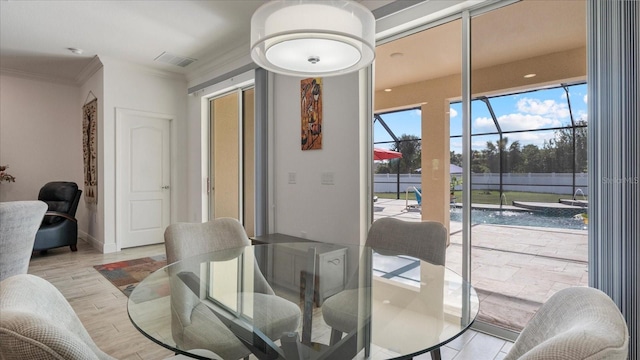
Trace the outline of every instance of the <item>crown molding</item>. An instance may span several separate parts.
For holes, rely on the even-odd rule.
[[[186,81],[186,78],[184,74],[170,71],[166,70],[158,69],[149,67],[135,63],[113,58],[101,57],[100,60],[104,67],[108,69],[112,66],[116,66],[127,67],[131,69],[146,73],[157,77],[174,80]]]
[[[90,63],[86,65],[76,77],[74,82],[79,85],[82,85],[100,69],[104,66],[97,55],[92,58]]]
[[[58,84],[76,86],[78,85],[74,79],[67,78],[63,77],[59,77],[45,74],[32,73],[14,69],[4,68],[0,68],[0,74],[4,76],[8,76],[25,79],[39,81],[48,82]]]
[[[239,67],[245,65],[243,61],[242,65],[237,63],[242,59],[250,56],[250,43],[246,41],[237,46],[233,49],[226,52],[222,55],[200,63],[198,67],[191,70],[186,73],[186,78],[189,84],[196,83],[201,83],[215,76],[215,74],[219,74],[227,72]]]

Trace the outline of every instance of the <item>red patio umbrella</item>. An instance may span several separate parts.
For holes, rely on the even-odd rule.
[[[402,158],[402,153],[399,152],[381,148],[374,148],[374,160],[386,160],[398,158]]]

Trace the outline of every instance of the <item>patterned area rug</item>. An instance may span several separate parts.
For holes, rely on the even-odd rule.
[[[163,254],[155,256],[117,262],[94,266],[94,268],[115,286],[123,292],[129,298],[136,285],[153,272],[166,265],[166,256]],[[144,297],[148,299],[157,298],[169,295],[169,289],[168,288],[160,288],[152,289],[153,294]]]

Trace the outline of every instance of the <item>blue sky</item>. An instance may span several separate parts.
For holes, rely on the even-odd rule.
[[[490,98],[491,105],[503,131],[507,131],[552,128],[571,124],[569,113],[569,107],[566,100],[566,94],[563,88],[555,88]],[[419,108],[380,115],[397,136],[404,134],[412,134],[420,137],[421,114]],[[481,101],[477,100],[472,102],[472,134],[496,132],[495,126],[486,105]],[[587,84],[569,86],[569,94],[571,101],[571,109],[575,120],[587,120]],[[543,147],[544,141],[554,137],[554,130],[506,134],[510,143],[517,140],[523,145],[532,144]],[[462,135],[462,108],[460,103],[452,104],[450,111],[451,127],[451,135]],[[473,137],[472,148],[478,150],[485,149],[487,141],[495,141],[499,139],[497,135]],[[393,140],[377,121],[374,125],[374,143]],[[462,148],[462,138],[451,138],[451,150],[461,154]],[[376,147],[391,147],[391,144],[377,144]]]

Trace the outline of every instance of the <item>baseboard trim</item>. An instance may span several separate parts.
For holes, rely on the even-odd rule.
[[[485,322],[479,321],[475,321],[471,328],[479,332],[485,333],[495,337],[501,338],[501,339],[513,342],[515,341],[519,334],[519,333],[514,331],[502,328]]]
[[[87,233],[79,229],[79,238],[89,244],[94,248],[104,254],[116,252],[117,250],[116,244],[105,244]]]

